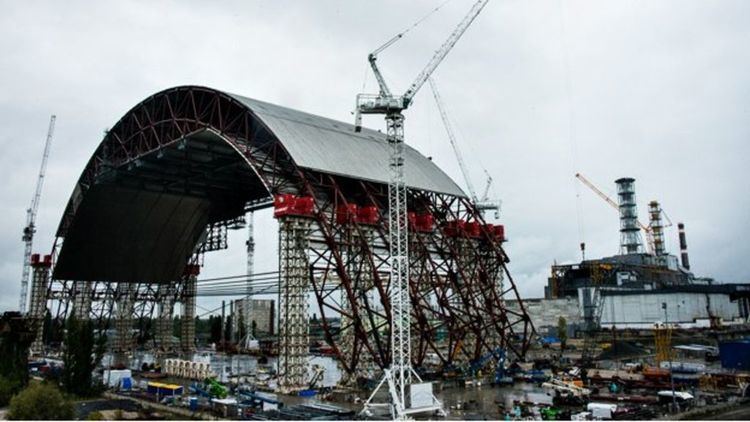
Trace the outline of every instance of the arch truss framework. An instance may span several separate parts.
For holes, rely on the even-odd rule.
[[[225,207],[200,222],[208,235],[198,240],[204,245],[185,257],[184,265],[202,265],[202,252],[223,248],[220,230],[248,211],[270,206],[274,195],[290,194],[312,198],[315,206],[304,227],[280,220],[281,235],[281,322],[284,356],[296,378],[286,386],[290,389],[300,388],[298,357],[307,341],[306,304],[299,303],[300,289],[312,292],[313,306],[327,343],[332,347],[346,376],[355,378],[387,366],[390,359],[388,324],[391,314],[388,298],[387,185],[298,166],[276,134],[247,106],[229,94],[201,87],[179,87],[155,94],[132,109],[109,131],[84,170],[61,221],[55,253],[63,254],[80,208],[91,188],[116,183],[118,188],[160,190],[161,194],[219,198],[226,203],[242,202],[242,207]],[[523,358],[529,346],[533,327],[506,266],[507,257],[501,244],[467,197],[409,188],[408,210],[435,219],[429,228],[411,233],[412,360],[416,367],[436,358],[444,366],[472,360],[501,347],[512,357]],[[143,279],[123,282],[90,280],[83,282],[56,276],[48,286],[46,299],[51,302],[54,317],[64,317],[76,303],[84,315],[97,320],[100,326],[117,328],[117,349],[130,349],[152,315],[170,315],[175,302],[194,315],[196,272],[186,271],[168,281]],[[338,220],[336,210],[353,205],[377,207],[380,214],[377,221]],[[215,155],[221,164],[196,162],[197,148]],[[453,230],[456,221],[477,223],[478,231]],[[166,328],[162,327],[155,344],[166,348]],[[241,172],[247,183],[222,187],[239,177],[231,171]],[[154,165],[157,159],[172,159],[169,169]],[[188,353],[195,342],[182,340],[179,348]],[[220,147],[230,149],[235,161],[221,155]],[[520,307],[507,308],[504,299],[518,300]],[[305,310],[303,314],[284,312],[288,306]],[[303,329],[292,332],[288,323],[302,324]],[[194,335],[190,328],[183,328],[183,335]],[[332,323],[340,317],[340,328]]]

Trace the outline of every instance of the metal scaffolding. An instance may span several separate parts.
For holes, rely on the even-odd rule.
[[[156,323],[156,333],[155,337],[159,351],[164,352],[171,352],[174,346],[172,342],[173,326],[174,298],[174,283],[165,283],[159,285],[157,289],[157,295],[158,315]]]
[[[47,297],[46,297],[49,281],[49,275],[51,264],[51,257],[47,254],[42,260],[38,254],[31,256],[30,264],[33,271],[31,289],[31,301],[29,305],[29,317],[32,322],[32,329],[35,331],[34,340],[30,348],[31,354],[42,354],[44,350],[43,335],[43,322],[47,308]]]
[[[389,275],[390,242],[388,173],[379,165],[370,176],[357,173],[371,161],[388,162],[387,136],[371,130],[356,135],[352,126],[202,87],[179,87],[155,94],[131,110],[108,133],[81,176],[58,229],[56,272],[46,299],[52,301],[53,318],[66,318],[75,302],[105,331],[119,306],[116,279],[134,278],[142,280],[133,285],[133,318],[142,344],[151,319],[157,318],[157,345],[171,345],[172,309],[176,296],[183,299],[191,288],[183,279],[184,251],[209,251],[227,247],[223,220],[268,207],[280,195],[296,195],[314,206],[306,214],[280,217],[280,323],[282,343],[280,361],[281,385],[290,390],[304,386],[308,346],[307,297],[312,294],[321,332],[348,377],[355,379],[363,370],[387,368],[391,362],[390,322],[395,318],[411,325],[412,365],[423,365],[427,356],[437,356],[441,365],[448,365],[457,343],[470,334],[490,330],[480,347],[484,354],[502,346],[511,358],[522,359],[529,346],[533,329],[505,263],[506,257],[501,244],[471,202],[450,179],[420,153],[404,145],[410,166],[416,166],[427,181],[413,180],[407,171],[404,203],[409,203],[409,210],[432,219],[429,229],[408,239],[412,274],[403,282],[408,289],[400,299],[412,316],[393,311],[388,295],[395,290]],[[175,226],[164,230],[180,237],[185,232],[183,222],[194,218],[196,239],[180,238],[179,246],[164,241],[132,214],[106,208],[97,197],[120,198],[122,184],[133,190],[132,202],[149,197],[165,209],[157,223]],[[124,217],[112,231],[113,247],[90,251],[90,215],[103,219],[115,211]],[[368,222],[356,220],[346,227],[335,220],[339,205],[373,207],[378,218]],[[332,157],[343,145],[323,147],[330,138],[319,136],[319,125],[344,138],[352,161],[345,163]],[[290,118],[283,124],[294,125],[297,136],[274,130],[261,112],[269,107]],[[133,239],[153,245],[153,250],[175,265],[161,265],[159,260],[140,259],[132,249]],[[322,162],[304,163],[301,156],[292,156],[288,147],[312,144],[313,139]],[[385,147],[379,157],[365,157],[360,137],[367,136]],[[481,224],[479,233],[460,230],[445,234],[452,223],[463,220]],[[81,295],[77,278],[103,280],[89,283],[89,294]],[[506,312],[502,298],[519,300],[520,310]],[[184,195],[184,190],[206,194],[193,208],[185,208],[195,199]],[[339,339],[337,319],[348,319],[350,330]],[[493,273],[505,275],[503,287],[488,275]],[[105,254],[90,266],[85,258],[92,254]],[[99,266],[120,256],[132,253],[120,262]],[[352,232],[350,241],[341,240],[344,229]],[[470,239],[460,249],[456,239]],[[134,234],[126,239],[117,238],[123,232]],[[206,212],[215,205],[220,215]],[[354,170],[336,171],[338,164]],[[210,230],[207,236],[200,235],[207,225]],[[167,181],[170,191],[165,195],[163,186]],[[236,293],[246,295],[245,285]],[[407,264],[395,269],[405,272]]]
[[[185,268],[185,273],[181,298],[181,325],[180,348],[183,353],[189,354],[195,351],[195,334],[196,330],[195,326],[197,279],[200,271],[200,267],[194,264],[190,264]]]
[[[88,281],[76,281],[73,283],[74,295],[73,305],[76,317],[80,320],[91,318],[92,304],[92,283]]]
[[[307,357],[309,353],[309,336],[307,295],[309,287],[308,237],[311,223],[310,219],[294,216],[284,216],[279,218],[279,266],[280,270],[279,317],[279,355],[278,360],[279,390],[283,392],[292,392],[304,389],[307,373]]]
[[[116,316],[115,325],[116,341],[113,350],[119,354],[126,354],[132,350],[134,345],[132,333],[133,323],[134,302],[136,287],[133,283],[118,283],[116,297]]]

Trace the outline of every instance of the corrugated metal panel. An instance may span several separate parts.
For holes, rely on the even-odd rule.
[[[349,124],[283,107],[233,94],[228,94],[248,107],[263,121],[282,143],[299,166],[327,173],[384,183],[388,182],[389,148],[384,134],[365,128],[359,133],[354,132],[354,126]],[[408,145],[405,149],[406,157],[405,177],[408,187],[459,196],[466,196],[459,186],[436,165],[430,160]]]

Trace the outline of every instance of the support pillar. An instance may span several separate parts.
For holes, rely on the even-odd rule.
[[[307,300],[309,273],[308,250],[310,226],[310,219],[293,216],[284,216],[279,218],[280,291],[279,296],[279,346],[278,369],[279,378],[278,387],[280,391],[285,393],[297,391],[306,388],[307,368],[307,359],[309,352],[309,331],[307,309]]]
[[[186,272],[184,282],[183,295],[181,303],[182,307],[180,348],[183,353],[192,354],[195,350],[195,320],[196,306],[197,278],[201,269],[198,265],[190,264],[186,268]]]
[[[135,285],[131,283],[119,283],[117,287],[116,300],[116,309],[115,330],[116,338],[114,350],[117,360],[124,364],[125,356],[131,352],[134,346],[132,333],[135,292]]]
[[[457,241],[458,260],[459,268],[463,270],[457,274],[462,286],[467,286],[467,291],[473,292],[474,288],[472,287],[475,283],[474,277],[476,276],[475,269],[476,267],[475,258],[472,252],[472,244],[473,240],[464,238],[458,238]],[[471,330],[467,330],[463,339],[462,348],[469,357],[467,361],[471,361],[479,357],[477,350],[479,340],[476,333]],[[470,316],[478,314],[476,309],[469,309],[475,304],[474,299],[470,294],[464,294],[464,296],[469,298],[469,304],[461,303],[462,313],[469,315],[473,322],[472,327],[481,322],[475,320]]]
[[[160,284],[157,289],[158,315],[156,323],[156,339],[158,349],[163,352],[168,352],[173,349],[172,338],[174,299],[173,288],[175,283],[171,283]]]
[[[92,300],[92,283],[89,281],[79,281],[74,281],[74,300],[73,300],[75,315],[78,320],[85,320],[90,319]]]
[[[45,255],[41,260],[39,254],[34,254],[31,258],[31,266],[33,270],[31,289],[31,300],[29,306],[29,312],[28,316],[34,331],[34,340],[30,348],[30,352],[35,355],[43,354],[44,350],[43,333],[43,324],[44,318],[47,308],[47,302],[46,298],[49,280],[49,274],[51,266],[51,255]]]

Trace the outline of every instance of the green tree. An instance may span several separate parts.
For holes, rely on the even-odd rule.
[[[225,341],[230,342],[231,342],[233,325],[232,323],[232,319],[231,317],[227,317],[224,326],[225,327],[224,336]]]
[[[105,350],[106,340],[105,335],[95,336],[93,322],[87,319],[79,322],[73,310],[66,324],[66,331],[63,352],[63,358],[64,366],[62,376],[62,384],[65,391],[75,395],[84,397],[92,395],[94,391],[92,384],[92,373],[100,361]]]
[[[28,350],[34,338],[32,327],[33,323],[16,312],[5,312],[0,319],[0,378],[2,378],[0,390],[14,395],[28,383]]]
[[[74,409],[72,403],[66,399],[63,395],[56,387],[46,383],[41,383],[31,385],[12,398],[9,406],[8,418],[12,420],[69,420],[74,418]]]
[[[214,343],[218,343],[221,339],[222,321],[221,317],[217,316],[211,316],[209,319],[210,331],[211,335],[210,338],[210,342]]]
[[[5,377],[0,375],[0,407],[6,406],[10,401],[14,394],[19,391],[21,386],[19,382],[11,380]]]
[[[561,345],[561,349],[564,350],[566,349],[567,337],[567,322],[564,316],[560,316],[558,320],[557,327],[558,338],[560,339]]]

